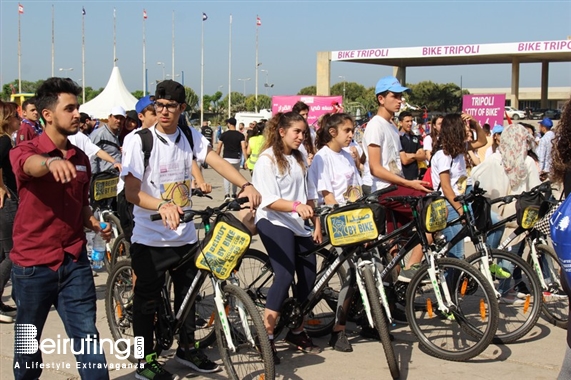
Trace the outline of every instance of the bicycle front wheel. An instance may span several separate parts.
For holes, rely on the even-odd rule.
[[[517,254],[499,250],[491,249],[492,260],[490,267],[494,281],[493,286],[500,295],[500,321],[496,335],[496,341],[503,344],[514,342],[526,335],[534,326],[540,316],[542,301],[542,290],[537,275],[529,265]],[[483,259],[478,252],[466,258],[467,262],[481,270],[481,264]]]
[[[561,283],[560,275],[562,268],[558,258],[552,247],[538,243],[535,247],[538,256],[539,266],[536,270],[537,274],[539,270],[547,287],[543,289],[543,295],[542,312],[546,320],[558,327],[566,329],[567,327],[569,304],[569,298],[564,292]],[[534,266],[530,253],[526,259],[530,266]]]
[[[366,291],[371,310],[374,326],[378,331],[390,372],[393,379],[398,379],[400,376],[400,372],[398,364],[390,338],[385,313],[381,304],[381,299],[376,284],[372,270],[368,265],[363,268],[363,274]]]
[[[133,273],[130,260],[124,260],[117,264],[109,274],[106,285],[105,300],[105,310],[108,323],[113,338],[117,343],[119,349],[124,350],[128,347],[123,340],[117,341],[120,339],[126,339],[130,341],[130,347],[133,347],[134,336],[133,329],[133,299],[134,295],[133,278]],[[133,363],[138,363],[131,351],[127,360]]]
[[[231,284],[227,284],[223,287],[225,311],[228,324],[224,327],[218,313],[216,319],[216,338],[222,360],[229,378],[236,380],[248,379],[269,380],[275,378],[275,371],[272,348],[259,311],[245,291],[239,287]],[[224,330],[229,330],[235,350],[231,349]],[[255,342],[253,343],[247,339],[249,333]]]
[[[453,361],[466,361],[478,355],[486,349],[492,341],[498,325],[499,310],[494,290],[488,281],[478,270],[461,260],[449,258],[437,259],[436,266],[436,285],[431,282],[428,272],[429,264],[424,264],[413,277],[408,285],[406,311],[408,321],[412,330],[419,340],[419,344],[430,354],[438,358]],[[438,300],[441,296],[448,311],[441,309]],[[446,298],[443,291],[443,285],[447,286],[451,299]]]

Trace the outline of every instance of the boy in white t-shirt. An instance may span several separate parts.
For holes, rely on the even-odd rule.
[[[402,94],[410,90],[402,85],[395,77],[389,76],[380,79],[377,83],[375,92],[377,101],[379,105],[377,113],[369,122],[365,131],[362,144],[367,158],[371,175],[373,179],[371,191],[376,191],[394,185],[398,186],[397,190],[383,194],[379,199],[385,207],[393,212],[397,224],[387,223],[387,234],[412,220],[412,213],[410,207],[396,202],[383,202],[384,198],[392,196],[420,196],[432,190],[426,188],[430,183],[419,180],[408,180],[403,177],[401,160],[406,158],[407,153],[403,152],[397,127],[392,123],[395,113],[399,111],[403,101]],[[414,270],[402,269],[399,278],[403,281],[409,281],[422,259],[422,250],[420,245],[414,248],[407,267]],[[389,217],[389,222],[393,219]]]
[[[184,87],[175,81],[165,80],[157,85],[154,104],[158,117],[158,123],[147,130],[153,135],[153,147],[146,167],[140,134],[134,135],[125,147],[122,176],[125,181],[125,194],[128,201],[134,204],[134,225],[131,248],[132,266],[137,278],[133,303],[133,334],[144,338],[144,359],[138,367],[136,377],[140,379],[174,378],[157,360],[153,345],[153,335],[156,305],[160,300],[160,290],[165,280],[166,270],[171,271],[175,294],[175,309],[179,308],[190,283],[197,270],[193,259],[174,270],[170,270],[198,243],[194,223],[180,224],[180,214],[191,207],[190,192],[191,168],[194,157],[200,162],[205,162],[231,182],[241,188],[241,195],[249,199],[252,208],[260,204],[261,197],[257,190],[230,164],[212,151],[208,141],[195,129],[190,129],[193,139],[193,147],[178,126],[179,117],[187,105]],[[209,359],[199,349],[194,347],[195,312],[191,309],[182,329],[186,336],[182,336],[174,359],[200,373],[218,372],[221,368]],[[151,221],[149,216],[157,212],[161,215],[162,223]]]

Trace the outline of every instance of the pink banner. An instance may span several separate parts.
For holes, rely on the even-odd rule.
[[[320,116],[327,113],[331,113],[335,111],[335,103],[342,105],[342,96],[313,96],[298,95],[294,96],[272,96],[272,114],[291,112],[293,106],[297,101],[301,101],[308,105],[310,109],[308,119],[308,124],[311,125],[316,124]]]
[[[472,116],[483,126],[485,123],[489,124],[492,128],[496,125],[503,125],[505,107],[505,94],[479,94],[475,95],[463,95],[463,111]]]

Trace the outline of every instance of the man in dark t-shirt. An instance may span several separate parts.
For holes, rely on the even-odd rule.
[[[236,130],[236,118],[230,118],[226,121],[228,130],[222,134],[218,143],[217,152],[220,155],[239,171],[240,169],[240,162],[242,155],[246,156],[246,144],[244,135],[240,132]],[[224,179],[225,200],[236,197],[237,186],[230,183],[228,180]],[[224,146],[223,154],[221,155],[222,149]],[[232,186],[232,192],[230,192],[230,186]]]
[[[402,148],[402,152],[406,153],[406,158],[402,162],[402,169],[404,177],[408,180],[419,180],[419,171],[418,162],[426,159],[419,137],[413,134],[412,131],[413,118],[410,112],[404,111],[399,114],[399,119],[401,126],[402,133],[400,137]]]

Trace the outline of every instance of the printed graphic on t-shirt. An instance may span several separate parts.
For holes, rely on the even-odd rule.
[[[465,193],[467,186],[467,181],[468,177],[463,175],[459,177],[456,183],[456,186],[459,192],[461,193]]]
[[[168,199],[172,200],[174,204],[181,207],[190,206],[190,180],[189,171],[185,164],[180,162],[171,162],[169,163],[162,163],[159,168],[160,186],[160,190],[162,199]]]
[[[361,186],[349,185],[351,186],[348,186],[347,190],[343,195],[344,199],[348,202],[354,202],[362,196],[362,191]]]

